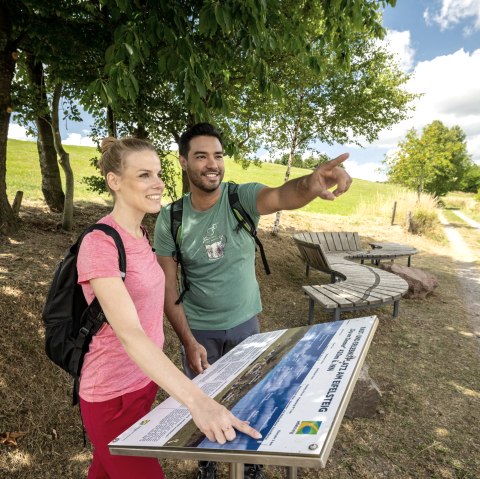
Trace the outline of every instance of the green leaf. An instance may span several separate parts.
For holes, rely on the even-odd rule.
[[[138,82],[136,78],[133,74],[134,73],[130,73],[129,77],[132,84],[134,88],[135,97],[136,96],[137,96],[139,92],[139,86]]]
[[[225,5],[224,6],[222,10],[223,10],[223,18],[224,22],[227,32],[231,31],[232,23],[230,12],[229,8]]]
[[[130,55],[133,55],[133,49],[128,43],[124,43],[124,45],[126,49]]]
[[[109,46],[105,52],[105,62],[108,64],[113,63],[116,46],[117,45],[113,44]]]
[[[196,88],[198,93],[201,98],[205,98],[206,94],[206,90],[204,84],[197,78],[195,78],[195,82]]]
[[[214,10],[215,18],[219,26],[220,25],[223,29],[225,26],[225,24],[222,10],[223,10],[221,5],[220,4],[216,4]]]

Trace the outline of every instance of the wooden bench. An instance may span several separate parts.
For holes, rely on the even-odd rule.
[[[380,269],[351,261],[351,256],[357,256],[360,241],[357,233],[348,233],[331,236],[327,235],[333,242],[336,248],[333,253],[330,249],[325,250],[323,241],[318,240],[318,233],[302,233],[294,235],[295,243],[307,267],[311,267],[329,274],[331,279],[331,284],[304,286],[302,288],[309,298],[309,324],[313,324],[315,303],[319,305],[328,312],[333,312],[333,320],[340,320],[340,311],[350,311],[374,308],[393,303],[393,316],[398,317],[400,299],[408,291],[408,285],[405,280],[391,273]]]
[[[362,246],[362,242],[358,232],[302,232],[294,235],[295,240],[301,240],[309,243],[320,244],[326,254],[343,253],[349,253],[349,259],[360,260],[361,264],[364,264],[365,260],[369,260],[374,264],[378,265],[383,260],[392,260],[402,257],[407,257],[407,265],[411,267],[411,256],[419,252],[411,246],[394,243],[381,243],[375,242],[369,243],[372,249],[366,251]],[[306,262],[306,274],[308,277],[309,269],[313,265]]]

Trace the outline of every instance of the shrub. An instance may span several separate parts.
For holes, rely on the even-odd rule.
[[[409,220],[409,224],[407,224],[407,228],[411,233],[420,235],[424,234],[430,236],[434,234],[439,226],[439,222],[437,212],[421,207],[417,207],[419,208],[414,209]]]

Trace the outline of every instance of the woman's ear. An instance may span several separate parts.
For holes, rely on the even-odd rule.
[[[120,177],[116,174],[113,172],[109,172],[106,176],[106,180],[107,184],[112,191],[117,191],[119,188],[120,181]]]

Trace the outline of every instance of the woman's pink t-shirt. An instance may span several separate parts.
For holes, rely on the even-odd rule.
[[[129,357],[110,326],[106,323],[93,338],[83,364],[80,381],[80,395],[85,401],[94,402],[105,401],[143,388],[151,381]],[[120,227],[109,214],[98,222],[114,227],[121,236],[125,249],[127,267],[125,285],[134,303],[142,326],[146,334],[162,349],[164,341],[163,324],[163,313],[165,277],[146,238],[137,239]],[[95,298],[89,280],[96,278],[121,277],[118,259],[118,252],[113,239],[101,231],[96,230],[88,234],[82,242],[77,259],[78,281],[89,304]]]

